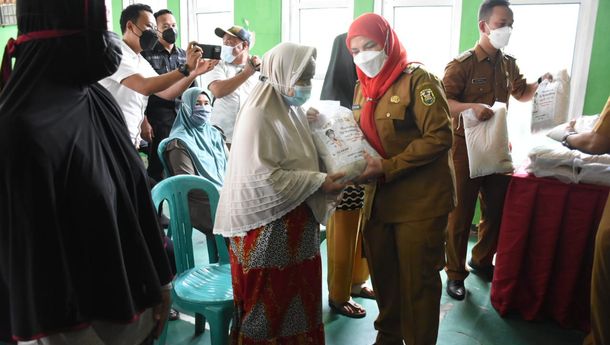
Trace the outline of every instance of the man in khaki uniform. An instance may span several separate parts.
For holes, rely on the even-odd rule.
[[[604,211],[596,236],[591,287],[591,332],[585,340],[583,345],[601,345],[610,344],[610,202],[607,202]],[[577,134],[574,130],[573,125],[569,126],[562,143],[569,148],[592,154],[605,154],[610,153],[610,96],[592,132]]]
[[[448,295],[461,301],[465,296],[464,280],[468,274],[465,265],[469,232],[475,209],[477,196],[480,196],[482,217],[479,227],[479,238],[472,251],[471,268],[490,277],[493,269],[492,260],[495,253],[505,193],[509,180],[509,175],[495,174],[471,179],[470,176],[464,129],[458,114],[471,107],[480,121],[486,121],[494,114],[490,107],[495,101],[507,103],[511,95],[520,101],[527,101],[531,99],[543,78],[551,78],[549,74],[539,78],[538,82],[527,84],[517,65],[514,57],[504,54],[501,50],[508,42],[513,22],[513,15],[508,2],[504,0],[485,0],[479,9],[479,24],[480,40],[474,48],[463,53],[447,65],[443,81],[453,122],[454,136],[452,155],[455,168],[458,205],[449,217],[448,232],[446,248],[447,259],[446,272],[448,276],[447,287]]]
[[[442,287],[439,272],[444,265],[444,240],[448,214],[455,207],[453,173],[448,154],[452,141],[449,113],[441,81],[417,64],[408,64],[406,57],[406,51],[385,19],[378,15],[370,13],[356,19],[348,32],[347,43],[354,57],[360,82],[356,86],[353,109],[354,115],[367,139],[383,158],[367,157],[367,168],[357,180],[377,182],[368,184],[365,199],[364,243],[379,311],[374,327],[378,330],[376,345],[414,344],[419,345],[436,344],[438,330],[440,299]]]

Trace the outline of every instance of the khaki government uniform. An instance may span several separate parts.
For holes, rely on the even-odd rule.
[[[610,344],[610,197],[606,204],[598,230],[595,241],[594,258],[592,274],[591,291],[591,334],[585,339],[584,344],[589,345],[603,345]],[[593,131],[606,137],[610,138],[610,96],[607,102],[593,130]]]
[[[370,268],[373,287],[376,293],[379,312],[375,327],[378,331],[376,344],[403,344],[403,340],[408,344],[435,344],[437,339],[441,290],[440,271],[444,265],[444,244],[447,216],[455,204],[453,170],[448,154],[452,141],[449,112],[442,84],[437,78],[416,64],[411,64],[378,101],[374,114],[377,131],[388,158],[382,160],[384,175],[381,183],[366,186],[364,213],[367,219],[364,228],[365,249]],[[353,109],[355,118],[359,123],[361,106],[366,102],[357,83]]]
[[[459,115],[453,115],[454,143],[452,153],[456,176],[457,206],[449,216],[446,252],[447,256],[446,272],[449,280],[464,280],[468,274],[465,265],[468,240],[471,224],[475,210],[477,197],[480,197],[482,216],[479,224],[478,241],[472,251],[472,263],[480,267],[491,267],[496,248],[505,194],[509,180],[509,175],[495,174],[471,179],[463,125]],[[511,94],[518,99],[525,91],[527,86],[526,81],[520,73],[514,58],[499,51],[495,56],[490,56],[477,44],[475,48],[462,54],[447,65],[443,81],[447,98],[464,103],[482,103],[492,106],[496,101],[507,103]]]

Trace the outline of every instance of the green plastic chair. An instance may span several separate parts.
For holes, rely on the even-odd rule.
[[[228,345],[229,327],[233,314],[234,307],[229,256],[225,240],[222,236],[212,235],[207,239],[208,254],[210,258],[210,264],[195,267],[192,240],[192,233],[193,229],[191,224],[188,203],[188,192],[194,189],[200,189],[209,196],[212,219],[215,215],[219,198],[219,193],[216,187],[206,179],[200,176],[188,175],[177,175],[165,179],[157,184],[152,191],[152,198],[157,210],[163,201],[167,202],[170,216],[169,229],[172,234],[175,252],[177,273],[174,279],[172,292],[173,302],[182,309],[194,312],[196,317],[195,336],[203,333],[206,318],[210,326],[211,345]],[[168,325],[157,343],[164,345]]]

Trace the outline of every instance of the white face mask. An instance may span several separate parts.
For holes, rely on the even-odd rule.
[[[239,46],[240,46],[241,43],[235,46],[222,45],[221,52],[221,59],[226,62],[228,63],[232,63],[241,53],[236,56],[234,55],[233,54],[234,49]]]
[[[355,64],[359,67],[362,72],[370,78],[375,77],[381,70],[387,58],[387,56],[384,50],[379,51],[362,51],[355,55],[353,59]]]
[[[512,31],[512,30],[509,26],[505,26],[497,29],[490,29],[489,38],[490,42],[494,48],[498,49],[502,49],[508,44]]]

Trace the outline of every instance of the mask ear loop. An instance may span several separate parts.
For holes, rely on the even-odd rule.
[[[389,39],[389,34],[390,30],[389,28],[386,32],[385,42],[383,50],[386,54],[387,56],[388,52],[387,50]]]

